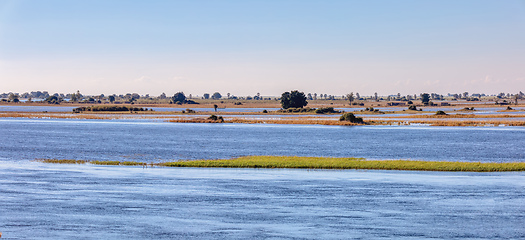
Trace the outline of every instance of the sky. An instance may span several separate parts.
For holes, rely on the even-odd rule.
[[[67,0],[0,0],[0,92],[16,92],[43,91],[69,93],[79,90],[84,94],[118,94],[133,93],[158,95],[163,92],[170,95],[180,91],[195,95],[217,92],[239,96],[252,96],[258,93],[264,96],[279,96],[283,91],[298,90],[307,93],[338,95],[357,92],[362,95],[415,94],[433,92],[442,94],[467,92],[492,94],[525,92],[525,0],[414,0],[380,1],[326,0],[169,0],[165,1],[107,0],[73,1]]]

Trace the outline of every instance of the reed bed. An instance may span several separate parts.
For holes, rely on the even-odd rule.
[[[525,114],[486,114],[488,115],[482,114],[450,114],[448,115],[416,115],[394,116],[388,116],[383,118],[525,118]]]
[[[83,164],[104,165],[125,166],[159,166],[159,163],[147,163],[143,162],[127,161],[112,161],[86,160],[82,160],[60,159],[38,159],[34,161],[36,161],[45,163],[64,164]]]
[[[18,118],[41,119],[92,119],[97,120],[114,119],[119,117],[113,116],[100,115],[86,114],[70,114],[58,113],[60,114],[54,113],[0,113],[0,118]]]
[[[266,156],[250,156],[224,160],[208,160],[186,161],[162,163],[163,166],[174,167],[207,167],[230,168],[293,168],[316,169],[362,169],[385,170],[435,171],[457,171],[480,172],[511,171],[525,171],[525,162],[505,163],[456,162],[424,161],[396,160],[368,160],[360,158],[339,158],[317,157],[308,157]]]
[[[89,162],[90,161],[84,160],[80,160],[62,159],[38,159],[35,161],[39,161],[45,163],[63,164],[85,164]]]
[[[491,120],[468,120],[460,121],[462,120],[454,121],[442,121],[436,120],[432,121],[432,120],[428,121],[422,120],[412,120],[407,122],[409,123],[407,124],[427,124],[431,126],[525,126],[525,121],[521,121]]]
[[[307,118],[285,119],[253,119],[235,118],[230,120],[226,120],[225,122],[230,123],[234,123],[257,124],[289,124],[322,125],[330,125],[345,126],[349,126],[364,125],[362,124],[353,123],[346,121],[338,121],[337,119],[331,120],[326,120],[311,118]]]
[[[395,160],[368,160],[361,158],[341,158],[317,157],[278,156],[248,156],[231,159],[211,160],[192,160],[172,162],[154,163],[148,163],[128,161],[124,162],[114,161],[97,161],[44,159],[39,161],[47,163],[64,164],[83,164],[108,165],[131,166],[185,167],[206,168],[284,168],[307,169],[343,169],[396,170],[419,171],[447,171],[456,172],[460,171],[469,172],[495,172],[518,171],[525,171],[525,162],[499,163],[463,162],[427,161]]]

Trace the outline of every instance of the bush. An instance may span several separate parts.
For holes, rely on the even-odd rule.
[[[324,108],[320,108],[315,110],[316,115],[317,114],[334,113],[340,113],[340,111],[335,111],[333,107],[328,107]]]
[[[218,122],[222,122],[220,123],[224,122],[224,120],[222,116],[211,115],[208,119],[209,120],[215,121]]]
[[[364,123],[363,119],[361,117],[357,117],[352,113],[345,113],[340,117],[340,121],[348,121],[354,123]]]
[[[262,113],[268,113],[268,111],[267,110],[263,110]]]
[[[315,107],[314,109],[310,108],[287,108],[289,109],[284,109],[278,110],[278,112],[287,113],[295,113],[310,112],[314,112],[316,111]]]
[[[437,111],[435,115],[448,115],[448,114],[441,110]]]
[[[129,111],[133,112],[133,111],[137,112],[142,111],[148,111],[148,109],[135,107],[117,106],[92,106],[90,107],[80,107],[73,109],[73,113],[78,113],[86,111],[97,112],[122,112]]]
[[[415,105],[411,105],[407,108],[410,110],[417,111],[417,107]]]

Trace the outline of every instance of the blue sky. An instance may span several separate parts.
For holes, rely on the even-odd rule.
[[[354,91],[368,96],[377,91],[380,95],[400,93],[404,95],[424,92],[457,93],[466,91],[492,93],[525,91],[525,0],[489,1],[439,1],[435,0],[401,1],[309,1],[305,0],[257,1],[115,1],[0,0],[0,92],[23,92],[37,90],[68,93],[78,90],[88,94],[136,92],[142,94],[172,94],[179,91],[195,95],[216,91],[238,95],[279,95],[284,91],[296,89],[306,92],[341,95]]]

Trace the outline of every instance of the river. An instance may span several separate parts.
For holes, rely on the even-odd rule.
[[[253,155],[300,155],[307,156],[364,157],[371,159],[403,159],[504,162],[524,161],[523,127],[436,127],[414,126],[366,126],[352,127],[295,125],[189,124],[144,120],[72,120],[5,118],[0,120],[0,210],[0,231],[5,239],[184,239],[189,238],[210,239],[525,239],[525,172],[479,173],[339,170],[150,168],[137,167],[47,164],[30,161],[39,158],[106,160],[165,161],[184,159],[209,159]]]

